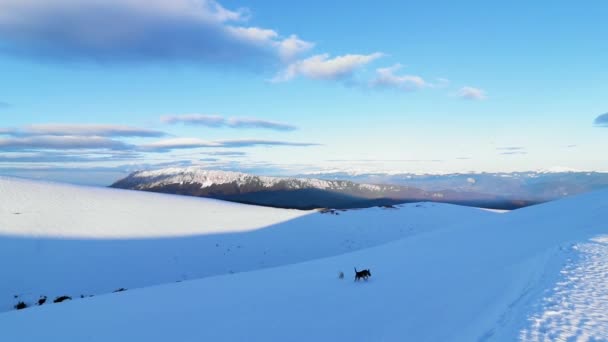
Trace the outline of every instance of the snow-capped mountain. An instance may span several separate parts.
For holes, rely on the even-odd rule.
[[[202,169],[197,167],[188,167],[184,168],[167,168],[158,170],[138,171],[115,183],[113,187],[119,187],[119,185],[134,186],[139,189],[153,188],[176,184],[197,184],[202,189],[225,184],[233,184],[240,188],[245,188],[249,186],[257,186],[267,189],[274,189],[278,188],[291,190],[308,189],[312,188],[326,190],[332,190],[336,191],[349,189],[354,187],[362,191],[399,191],[401,187],[388,185],[359,184],[347,181],[325,180],[310,178],[290,178],[259,176],[238,172]]]
[[[357,183],[351,181],[308,178],[291,178],[260,176],[228,171],[208,170],[196,167],[171,168],[149,171],[138,171],[114,183],[112,187],[117,188],[139,190],[213,198],[245,203],[276,207],[304,209],[321,208],[354,208],[422,201],[432,201],[504,209],[510,209],[527,205],[530,202],[505,201],[499,196],[467,191],[436,190],[428,191],[406,185]]]

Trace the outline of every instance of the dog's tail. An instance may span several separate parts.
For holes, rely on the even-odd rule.
[[[356,267],[354,267],[354,270],[356,274],[357,272]]]

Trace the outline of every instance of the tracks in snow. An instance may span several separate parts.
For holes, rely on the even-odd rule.
[[[542,300],[540,311],[529,318],[527,328],[521,331],[520,340],[525,342],[548,341],[608,341],[608,236],[599,236],[586,243],[580,243],[573,247],[579,256],[570,261],[561,272],[560,280],[552,289],[547,297]]]

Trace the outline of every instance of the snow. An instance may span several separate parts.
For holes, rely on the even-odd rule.
[[[24,180],[14,178],[0,177],[0,234],[20,236],[76,238],[131,238],[174,237],[198,234],[202,232],[209,234],[248,231],[283,222],[310,214],[310,212],[294,210],[283,210],[265,207],[247,206],[210,199],[182,197],[105,188],[84,187]],[[227,213],[236,211],[241,219],[237,219]],[[203,205],[205,210],[201,211]]]
[[[247,272],[217,275],[179,283],[170,283],[58,304],[0,313],[0,340],[15,341],[140,341],[250,341],[338,341],[525,341],[570,339],[585,340],[606,340],[606,281],[608,190],[591,193],[500,214],[469,208],[428,204],[403,206],[397,209],[367,209],[330,214],[312,213],[291,219],[274,227],[254,230],[267,233],[249,241],[274,248],[286,244],[291,247],[274,255],[275,267],[252,268]],[[368,234],[354,239],[358,244],[381,235],[386,239],[348,250],[327,244],[332,253],[317,252],[326,239],[351,237],[352,232],[373,225]],[[1,241],[2,261],[41,257],[34,250],[20,255],[3,250],[14,241]],[[199,259],[202,268],[215,264],[232,263],[252,256],[243,255],[233,259]],[[121,256],[111,267],[125,267],[140,251],[129,254],[126,249],[117,251]],[[353,282],[353,267],[371,269],[372,277],[367,281]],[[168,265],[153,260],[146,271],[133,278],[164,270]],[[331,221],[310,235],[314,237],[305,243],[309,228]],[[19,263],[21,275],[35,273],[28,265]],[[226,213],[240,221],[240,211],[226,207]],[[29,197],[28,209],[35,212],[40,204]],[[398,229],[421,226],[411,233],[395,234]],[[111,259],[82,261],[99,267]],[[290,250],[301,243],[307,246],[298,251]],[[168,239],[159,239],[157,247],[168,243]],[[306,229],[295,229],[304,219]],[[13,264],[1,266],[3,270],[15,268]],[[339,279],[338,272],[345,272],[345,279]],[[3,205],[11,202],[2,196]],[[75,277],[74,282],[87,282]],[[200,252],[208,247],[191,250]]]
[[[521,332],[521,341],[599,341],[608,339],[608,236],[599,236],[586,243],[577,244],[572,248],[579,253],[574,260],[570,260],[561,272],[561,276],[555,287],[550,290],[550,294],[542,300],[539,311],[530,318],[529,326]]]
[[[111,292],[121,287],[133,288],[283,265],[336,255],[389,242],[408,236],[439,229],[447,229],[453,219],[464,220],[471,216],[488,217],[493,215],[477,209],[441,204],[408,204],[395,209],[374,208],[367,210],[337,211],[325,214],[315,211],[288,210],[238,204],[209,199],[102,188],[83,187],[6,178],[0,178],[0,268],[6,281],[0,282],[0,312],[10,310],[19,299],[31,304],[44,294],[50,298],[63,295],[77,297]]]

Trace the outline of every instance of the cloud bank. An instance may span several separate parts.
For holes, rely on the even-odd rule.
[[[247,25],[250,14],[246,9],[229,10],[214,0],[52,0],[0,0],[0,32],[1,52],[17,55],[48,59],[114,62],[173,60],[235,64],[255,63],[261,59],[278,60],[289,60],[312,48],[314,44],[301,39],[296,35],[282,36],[274,30]]]
[[[385,55],[379,52],[368,54],[346,54],[332,57],[329,53],[304,56],[316,46],[313,42],[307,41],[294,34],[281,34],[274,29],[256,26],[249,24],[251,14],[246,8],[228,9],[215,0],[0,0],[0,53],[17,57],[59,62],[93,62],[105,64],[123,64],[157,62],[180,62],[261,69],[281,70],[272,78],[271,82],[286,82],[297,78],[349,82],[358,70]],[[408,91],[430,87],[444,87],[447,81],[439,78],[436,83],[431,83],[416,75],[398,74],[401,65],[397,64],[390,67],[377,69],[375,78],[364,82],[366,87],[371,84],[373,88],[394,88]],[[486,98],[484,90],[464,86],[458,93],[459,97],[472,100],[482,100]]]
[[[56,150],[77,149],[97,149],[124,150],[133,148],[133,146],[120,141],[106,138],[93,136],[89,137],[81,136],[33,136],[31,137],[18,137],[0,138],[0,150],[7,151],[12,151],[36,149],[52,149]]]
[[[273,140],[255,139],[240,139],[209,141],[197,138],[172,138],[138,145],[130,144],[114,138],[135,137],[146,138],[164,136],[164,132],[142,129],[126,126],[102,125],[67,125],[43,124],[17,129],[6,129],[0,128],[0,151],[7,151],[78,150],[106,150],[144,152],[165,152],[175,149],[218,148],[229,148],[267,146],[294,146],[299,147],[316,146],[319,144]],[[245,152],[216,151],[215,156],[244,156]],[[248,120],[238,125],[251,125]],[[258,125],[255,121],[253,124]]]
[[[8,134],[16,136],[30,136],[37,135],[60,136],[86,136],[109,137],[161,137],[166,135],[166,132],[135,127],[123,125],[99,124],[34,124],[18,129],[5,129],[3,134]],[[3,130],[0,130],[0,134],[2,134]]]

